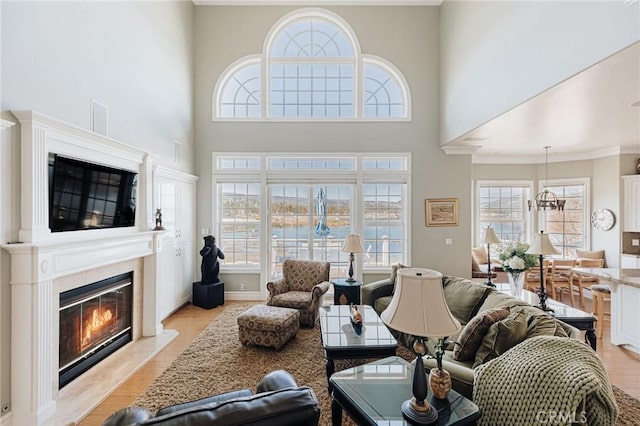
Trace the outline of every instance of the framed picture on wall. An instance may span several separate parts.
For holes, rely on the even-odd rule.
[[[458,226],[458,198],[447,198],[445,199],[426,199],[425,206],[426,226]]]

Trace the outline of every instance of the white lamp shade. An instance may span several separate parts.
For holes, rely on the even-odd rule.
[[[382,321],[391,328],[398,331],[421,337],[444,337],[452,335],[461,328],[459,321],[451,314],[445,301],[441,273],[433,270],[417,268],[404,268],[398,271],[396,286],[393,297],[388,307],[381,314]]]
[[[497,244],[501,242],[501,241],[497,236],[493,228],[489,227],[488,226],[485,230],[484,236],[482,242],[484,244]]]
[[[342,252],[351,253],[361,253],[365,251],[362,245],[360,235],[358,234],[348,234],[345,238],[344,244],[342,248]]]
[[[528,254],[540,255],[544,255],[561,254],[552,244],[549,238],[549,235],[542,232],[536,236],[533,243],[526,252]]]

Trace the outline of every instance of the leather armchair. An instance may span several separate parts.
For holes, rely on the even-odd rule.
[[[283,277],[267,283],[268,296],[266,305],[297,309],[300,313],[300,325],[308,327],[313,327],[317,321],[321,298],[328,290],[330,286],[329,278],[330,268],[330,262],[306,261],[288,259],[283,262]]]
[[[167,407],[160,410],[154,415],[143,407],[128,407],[117,411],[103,422],[103,426],[163,425],[168,426],[187,425],[191,426],[212,425],[238,426],[243,425],[266,426],[318,426],[320,414],[319,404],[313,390],[307,386],[299,387],[292,375],[282,369],[267,374],[258,384],[255,395],[250,389],[239,390]]]

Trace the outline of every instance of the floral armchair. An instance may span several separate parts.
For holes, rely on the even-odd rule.
[[[268,296],[267,305],[271,306],[284,307],[298,309],[300,313],[300,322],[301,326],[313,327],[318,319],[318,312],[321,299],[330,287],[329,277],[330,269],[330,262],[307,261],[288,259],[283,262],[283,277],[267,283]]]

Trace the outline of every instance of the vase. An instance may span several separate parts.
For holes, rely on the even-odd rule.
[[[507,273],[509,281],[511,295],[518,298],[521,296],[524,284],[524,280],[525,276],[524,271],[519,273]]]

